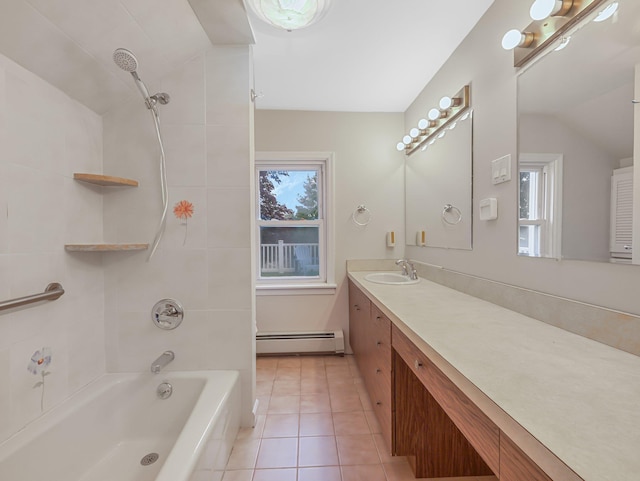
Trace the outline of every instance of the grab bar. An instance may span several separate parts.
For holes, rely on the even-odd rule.
[[[43,293],[41,293],[0,302],[0,311],[9,309],[33,303],[45,300],[55,300],[62,296],[65,292],[61,284],[53,282],[48,285]]]

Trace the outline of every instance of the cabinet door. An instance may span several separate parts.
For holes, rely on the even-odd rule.
[[[610,242],[610,249],[612,257],[631,258],[632,250],[633,206],[633,167],[621,169],[617,169],[612,176],[611,195],[611,219]]]
[[[500,481],[554,481],[548,476],[503,433],[500,439]]]
[[[367,324],[370,317],[371,303],[364,293],[354,284],[349,279],[349,342],[353,351],[356,361],[361,369],[366,349],[366,336]]]

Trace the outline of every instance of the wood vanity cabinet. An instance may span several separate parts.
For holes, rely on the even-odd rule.
[[[519,481],[523,480],[532,481],[554,481],[550,477],[545,474],[526,454],[520,450],[514,442],[509,439],[506,435],[502,434],[500,442],[500,481]]]
[[[554,481],[510,439],[441,369],[349,279],[350,343],[387,445],[392,455],[407,456],[416,478],[439,478],[494,475],[501,481]],[[558,479],[578,480],[583,478],[564,477]]]
[[[363,378],[371,401],[373,410],[380,425],[381,431],[390,453],[393,445],[392,434],[392,383],[391,360],[391,321],[374,305],[370,301],[364,293],[349,280],[349,294],[350,318],[349,339],[358,367]]]
[[[349,280],[349,342],[354,353],[357,364],[361,371],[363,367],[361,364],[364,360],[363,353],[366,347],[366,329],[369,322],[371,310],[371,303],[368,297]]]
[[[394,355],[396,424],[396,440],[397,454],[415,456],[413,466],[416,477],[480,476],[499,472],[500,448],[500,429],[452,383],[397,327],[393,325],[392,334]],[[414,426],[422,426],[417,431]]]

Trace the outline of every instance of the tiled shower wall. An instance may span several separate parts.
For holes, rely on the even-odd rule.
[[[187,63],[163,79],[162,85],[148,85],[151,92],[164,91],[171,95],[171,103],[159,107],[162,134],[165,142],[169,198],[169,209],[164,237],[151,261],[147,263],[148,252],[105,254],[107,358],[109,371],[147,371],[152,361],[165,350],[172,349],[177,356],[168,368],[176,370],[209,369],[236,369],[241,371],[244,425],[250,422],[254,385],[255,320],[251,270],[251,179],[252,105],[250,99],[250,47],[216,47]],[[105,195],[104,221],[105,239],[115,242],[151,242],[161,215],[161,194],[159,180],[159,153],[152,117],[139,98],[132,102],[123,99],[122,105],[105,116],[105,173],[138,179],[141,186]],[[164,298],[176,298],[185,308],[185,320],[176,330],[164,331],[153,325],[150,312],[154,304]],[[173,206],[183,199],[194,205],[194,214],[185,224],[173,214]]]
[[[104,327],[104,281],[100,254],[71,254],[64,251],[64,243],[96,242],[102,239],[102,195],[100,189],[73,180],[73,172],[102,172],[102,118],[7,58],[0,54],[0,301],[42,292],[50,282],[60,282],[66,292],[60,299],[41,303],[0,313],[0,442],[41,414],[41,388],[32,386],[41,379],[27,371],[31,354],[45,346],[51,349],[52,361],[47,370],[44,403],[45,412],[105,371]]]

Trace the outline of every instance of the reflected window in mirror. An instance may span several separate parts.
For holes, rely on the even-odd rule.
[[[561,249],[560,207],[562,202],[562,155],[549,154],[521,154],[519,164],[519,238],[518,253],[525,256],[538,257],[559,257]]]

